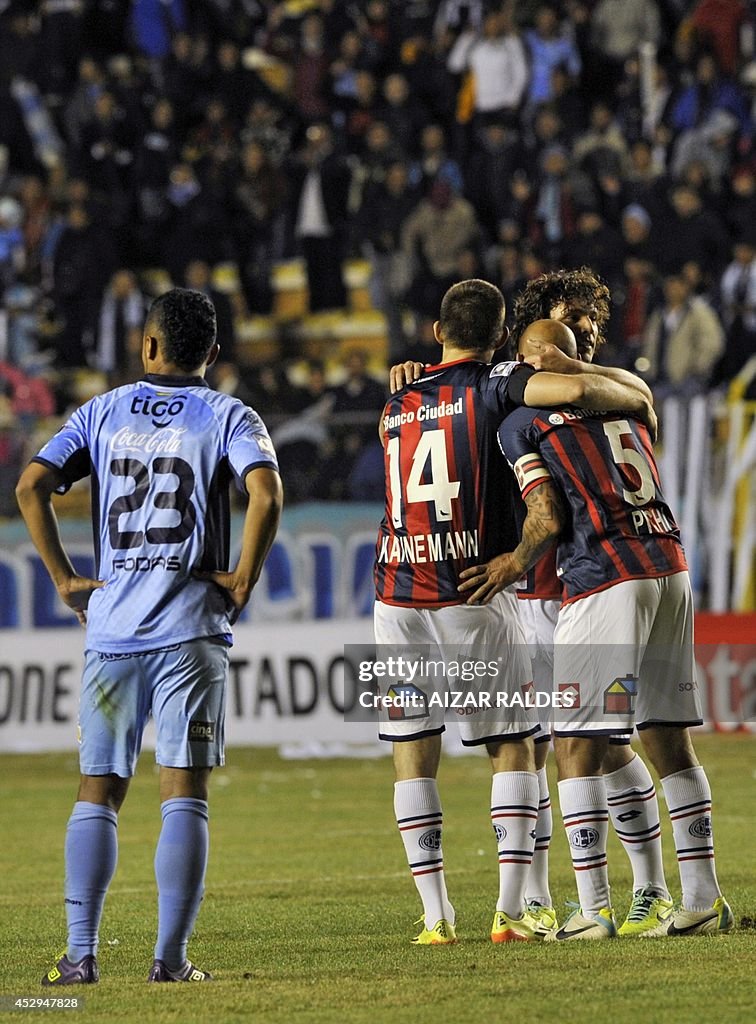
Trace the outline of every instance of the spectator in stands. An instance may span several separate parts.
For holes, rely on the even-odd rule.
[[[93,364],[99,370],[107,374],[110,387],[133,380],[141,369],[141,345],[144,320],[147,304],[133,272],[127,269],[119,269],[112,277],[104,293],[100,309]]]
[[[647,363],[647,378],[653,383],[656,396],[661,397],[668,394],[687,396],[700,392],[707,386],[714,366],[724,350],[724,332],[716,313],[702,297],[692,296],[689,284],[681,274],[672,274],[665,277],[663,287],[664,295],[663,302],[650,315],[644,332],[642,353]]]
[[[689,130],[703,125],[715,111],[726,111],[734,117],[741,133],[749,129],[750,118],[744,95],[737,83],[721,75],[715,57],[709,53],[702,53],[698,59],[695,70],[695,79],[691,84],[682,86],[671,102],[669,113],[669,124],[675,132]]]
[[[334,153],[333,134],[327,124],[314,124],[308,128],[304,145],[291,165],[289,170],[293,201],[294,235],[306,263],[310,298],[310,310],[314,312],[325,309],[343,308],[346,302],[346,294],[342,278],[350,173],[348,166]]]
[[[578,212],[575,234],[565,244],[565,263],[568,268],[577,268],[590,264],[593,269],[612,286],[621,277],[623,262],[623,250],[622,237],[617,230],[606,223],[599,210],[589,207]]]
[[[372,270],[370,286],[373,305],[384,313],[386,318],[391,358],[403,358],[404,342],[401,303],[411,283],[411,261],[401,248],[401,228],[417,204],[417,190],[410,186],[407,164],[398,160],[387,168],[384,182],[376,182],[365,192],[357,223],[357,234],[363,241],[363,252],[371,260]]]
[[[433,315],[438,308],[443,294],[455,278],[458,257],[462,251],[479,243],[480,231],[473,207],[467,200],[455,194],[448,181],[439,177],[433,184],[427,197],[423,198],[404,223],[402,230],[402,249],[415,267],[407,299],[410,307],[422,315]]]
[[[554,83],[553,72],[558,68],[568,76],[567,81],[575,81],[580,75],[582,64],[578,50],[573,40],[562,30],[556,8],[550,4],[544,3],[537,8],[535,15],[535,27],[527,31],[525,35],[530,58],[530,82],[528,90],[529,103],[534,106],[554,99]]]
[[[590,15],[590,41],[594,66],[598,60],[603,66],[602,71],[616,82],[621,75],[626,60],[637,55],[640,45],[645,42],[659,43],[661,32],[659,8],[655,0],[633,0],[629,3],[625,0],[600,0]]]
[[[623,248],[625,256],[652,264],[654,259],[654,247],[651,234],[652,222],[647,210],[638,204],[631,204],[622,211],[621,228],[624,244]]]
[[[606,173],[617,175],[623,174],[627,164],[628,147],[623,134],[613,115],[610,105],[603,101],[598,101],[591,106],[589,127],[587,131],[576,139],[572,151],[573,161],[589,173],[596,176]]]
[[[484,126],[479,133],[479,144],[467,160],[465,179],[465,196],[472,203],[481,224],[489,225],[491,231],[508,213],[508,186],[513,172],[519,165],[519,148],[517,135],[498,122],[492,121]]]
[[[65,227],[60,237],[54,256],[54,287],[53,296],[57,313],[61,323],[60,333],[56,340],[57,362],[60,367],[82,367],[86,364],[93,348],[103,291],[115,268],[115,250],[110,236],[91,220],[89,213],[83,205],[73,204],[68,211]]]
[[[5,290],[15,283],[18,275],[24,266],[26,257],[22,227],[23,209],[20,203],[15,199],[9,196],[0,197],[0,299]]]
[[[721,68],[726,75],[734,75],[738,67],[740,43],[740,32],[747,19],[747,7],[743,0],[699,0],[694,9],[690,19],[692,25],[695,29],[699,41],[712,47]]]
[[[729,253],[729,244],[722,222],[714,213],[703,209],[700,197],[696,190],[685,184],[676,184],[671,190],[671,205],[661,212],[658,219],[658,237],[665,241],[658,247],[656,262],[659,269],[665,274],[676,273],[688,261],[698,262],[706,275],[713,280],[722,272]]]
[[[726,110],[715,109],[699,127],[682,132],[676,141],[672,151],[671,169],[673,176],[690,181],[685,170],[693,163],[701,164],[710,183],[712,193],[718,193],[730,175],[730,170],[734,159],[738,125],[736,117]]]
[[[722,317],[726,334],[725,349],[718,371],[718,378],[729,382],[756,353],[756,232],[751,221],[745,228],[743,235],[735,245],[732,260],[722,275],[720,286]]]
[[[418,148],[418,141],[427,122],[427,113],[411,94],[406,76],[398,72],[388,75],[384,81],[382,91],[383,101],[378,110],[379,117],[387,126],[392,136],[405,154],[415,156]]]
[[[472,77],[475,113],[478,122],[495,119],[509,126],[516,127],[528,80],[528,68],[526,52],[509,8],[490,11],[484,19],[482,34],[469,29],[462,33],[449,54],[448,67],[452,73],[459,74],[468,69]]]
[[[252,140],[244,146],[241,156],[241,170],[233,190],[231,223],[235,242],[235,253],[248,308],[255,313],[268,314],[272,306],[272,294],[270,282],[273,262],[282,257],[284,225],[283,220],[286,195],[286,183],[280,168],[274,166],[262,144]]]
[[[442,126],[432,122],[423,128],[420,138],[420,158],[412,164],[410,172],[410,183],[423,194],[427,194],[433,182],[438,179],[446,180],[457,195],[463,192],[463,176],[459,163],[448,154],[446,136]]]

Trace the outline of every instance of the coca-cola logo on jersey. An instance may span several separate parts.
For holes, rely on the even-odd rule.
[[[184,427],[176,428],[167,427],[148,433],[139,433],[128,427],[123,427],[111,438],[110,447],[113,452],[134,451],[139,451],[149,454],[155,454],[162,453],[173,454],[181,450],[182,436],[188,429]]]

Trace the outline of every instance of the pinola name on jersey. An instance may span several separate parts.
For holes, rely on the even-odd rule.
[[[410,562],[419,564],[478,556],[479,546],[478,530],[469,531],[449,531],[418,535],[383,537],[378,554],[378,562]]]
[[[442,403],[432,406],[421,406],[416,410],[409,410],[389,416],[385,416],[383,421],[384,431],[410,423],[442,419],[450,416],[463,414],[463,400],[460,396],[456,401]]]

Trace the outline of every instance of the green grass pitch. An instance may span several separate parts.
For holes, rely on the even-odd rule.
[[[214,774],[211,798],[211,855],[205,898],[189,955],[218,978],[212,985],[146,985],[157,919],[152,860],[159,824],[156,778],[150,753],[145,755],[121,815],[119,864],[104,914],[100,949],[101,983],[97,986],[43,991],[38,982],[64,944],[64,916],[61,891],[63,834],[77,780],[76,755],[0,756],[2,824],[0,852],[0,993],[18,995],[76,995],[85,999],[84,1010],[67,1012],[67,1021],[226,1024],[239,1021],[333,1024],[511,1021],[609,1021],[686,1024],[702,1019],[731,1024],[753,1020],[753,957],[756,950],[756,897],[753,884],[753,739],[743,736],[700,736],[696,745],[712,781],[719,877],[740,927],[731,937],[619,941],[561,946],[514,944],[495,947],[487,940],[497,886],[494,842],[488,821],[489,765],[483,757],[448,758],[442,766],[440,780],[445,816],[444,848],[449,890],[458,912],[460,943],[454,948],[416,948],[409,944],[419,907],[392,816],[392,778],[389,760],[285,762],[272,750],[230,750],[227,768]],[[574,894],[567,850],[561,828],[556,828],[551,857],[557,907]],[[610,865],[616,914],[624,916],[629,896],[629,864],[610,834]],[[670,829],[662,812],[668,881],[679,894]],[[23,1012],[6,1018],[51,1021],[56,1013]]]

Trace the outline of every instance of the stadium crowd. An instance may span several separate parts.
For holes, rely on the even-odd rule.
[[[756,164],[752,136],[756,95],[755,10],[747,0],[519,0],[0,0],[0,494],[6,495],[33,443],[37,421],[62,415],[97,390],[138,375],[141,328],[148,300],[172,282],[208,291],[216,305],[223,353],[213,384],[250,402],[273,427],[290,499],[382,497],[382,472],[374,425],[386,392],[361,355],[305,362],[285,331],[280,358],[251,365],[235,339],[235,325],[249,316],[273,311],[272,270],[278,262],[300,256],[307,270],[310,312],[345,308],[344,260],[358,256],[370,260],[372,304],[386,315],[389,358],[437,359],[431,326],[447,286],[459,279],[480,276],[500,286],[510,307],[523,285],[548,268],[589,266],[610,285],[613,303],[606,358],[642,372],[658,394],[689,395],[728,382],[756,352]],[[234,269],[222,290],[213,271],[220,265]],[[0,499],[0,514],[16,514],[8,497]]]

